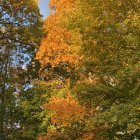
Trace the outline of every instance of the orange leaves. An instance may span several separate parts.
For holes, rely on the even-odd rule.
[[[46,19],[44,23],[44,30],[46,34],[46,36],[42,39],[41,44],[39,50],[36,55],[36,59],[39,60],[43,68],[48,62],[53,67],[63,63],[67,63],[71,65],[75,65],[78,61],[78,55],[71,50],[74,48],[72,44],[71,43],[73,38],[72,37],[72,33],[70,32],[65,28],[60,26],[62,12],[61,11],[64,7],[68,7],[67,8],[72,5],[74,1],[72,0],[51,0],[50,3],[50,7],[56,7],[57,11]]]
[[[49,63],[53,66],[52,67],[57,65],[61,63],[65,63],[74,64],[72,63],[76,62],[76,57],[78,57],[74,54],[70,53],[70,48],[67,42],[71,40],[71,33],[67,31],[68,30],[62,28],[57,25],[55,25],[54,20],[48,21],[49,19],[45,21],[45,29],[48,33],[47,37],[43,38],[41,43],[40,48],[36,55],[36,59],[40,60],[40,61],[42,65],[43,66],[48,63]],[[51,21],[53,22],[51,25]]]
[[[48,140],[47,136],[43,136],[41,135],[36,139],[39,140]]]
[[[74,0],[50,0],[50,1],[49,5],[51,9],[55,9],[54,8],[59,11],[65,8],[70,8],[74,6]]]
[[[86,132],[81,138],[75,139],[78,140],[93,140],[94,138],[94,134],[91,132]]]
[[[43,66],[47,64],[48,63],[50,63],[52,67],[53,67],[60,64],[61,63],[67,63],[72,64],[76,62],[76,55],[74,54],[69,53],[68,46],[67,44],[63,43],[61,43],[61,40],[64,40],[60,37],[62,36],[56,35],[53,41],[56,39],[56,41],[54,42],[49,42],[52,40],[50,39],[43,40],[39,50],[36,56],[37,59],[39,59],[42,65]]]
[[[50,110],[52,112],[52,116],[51,118],[52,124],[56,124],[65,126],[70,124],[73,121],[77,121],[83,118],[83,117],[85,113],[85,108],[83,107],[75,100],[70,96],[69,96],[65,98],[53,97],[50,99],[49,103],[44,105],[43,107]]]

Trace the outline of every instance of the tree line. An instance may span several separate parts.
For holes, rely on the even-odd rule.
[[[51,13],[43,22],[39,9],[37,1],[33,0],[2,0],[0,4],[0,72],[0,140],[92,140],[134,140],[140,138],[140,58],[140,22],[140,4],[139,0],[55,0],[50,0],[49,5]]]

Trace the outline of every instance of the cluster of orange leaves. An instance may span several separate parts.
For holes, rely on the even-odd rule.
[[[54,8],[54,6],[56,10],[57,9],[59,11],[63,9],[72,8],[74,5],[74,0],[50,0],[49,6],[51,7],[49,8]]]
[[[77,59],[78,58],[76,54],[71,51],[71,44],[70,46],[71,38],[72,34],[68,30],[63,27],[61,27],[60,23],[61,19],[60,19],[63,12],[61,11],[64,10],[66,8],[71,7],[73,3],[73,0],[51,0],[50,3],[50,8],[55,7],[55,12],[52,14],[45,20],[44,25],[44,30],[46,34],[46,36],[42,39],[41,44],[39,50],[36,55],[36,59],[40,61],[42,65],[42,67],[46,65],[48,62],[53,67],[62,63],[75,64]]]
[[[61,135],[63,138],[63,134],[59,133],[55,133],[55,134],[50,135],[52,134],[49,135],[49,134],[46,136],[39,136],[37,140],[58,140],[56,139],[61,138]],[[86,132],[88,133],[84,133],[82,137],[75,139],[78,140],[93,140],[94,138],[94,134],[91,132]],[[102,138],[101,140],[103,140]]]
[[[85,114],[85,107],[82,107],[75,99],[70,96],[65,97],[67,98],[53,97],[51,98],[49,102],[50,103],[45,104],[43,107],[43,108],[48,109],[52,112],[51,120],[52,124],[54,124],[66,126],[70,124],[71,122],[76,121],[77,121],[83,118]]]

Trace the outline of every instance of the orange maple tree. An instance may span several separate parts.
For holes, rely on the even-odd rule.
[[[65,63],[69,64],[73,64],[77,63],[77,54],[73,51],[72,50],[71,39],[72,41],[72,33],[67,30],[66,28],[62,27],[60,23],[61,19],[61,15],[64,13],[64,9],[66,12],[68,9],[73,7],[74,0],[51,0],[50,3],[50,8],[53,11],[51,15],[45,20],[44,25],[44,30],[46,34],[46,36],[42,39],[41,44],[39,50],[36,55],[36,59],[39,60],[43,68],[46,64],[50,63],[52,67],[54,67],[60,64]]]
[[[52,97],[49,102],[50,103],[45,104],[43,107],[43,108],[48,109],[52,112],[51,120],[52,124],[62,125],[65,126],[70,124],[71,122],[76,121],[77,121],[83,118],[85,114],[85,107],[83,107],[70,95],[65,98],[56,97]]]

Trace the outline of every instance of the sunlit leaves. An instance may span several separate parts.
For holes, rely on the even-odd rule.
[[[47,18],[44,23],[44,30],[46,34],[44,38],[42,40],[39,50],[36,55],[36,59],[38,59],[41,63],[43,68],[48,62],[53,67],[63,63],[66,64],[74,65],[77,63],[78,57],[75,51],[74,53],[73,50],[74,46],[72,41],[74,38],[74,36],[71,31],[70,33],[65,27],[61,27],[61,23],[60,25],[61,19],[60,21],[62,14],[63,14],[62,9],[64,9],[65,5],[73,4],[72,1],[50,1],[50,5],[53,5],[50,7],[55,7],[56,5],[56,11]],[[67,13],[67,10],[66,11]]]

